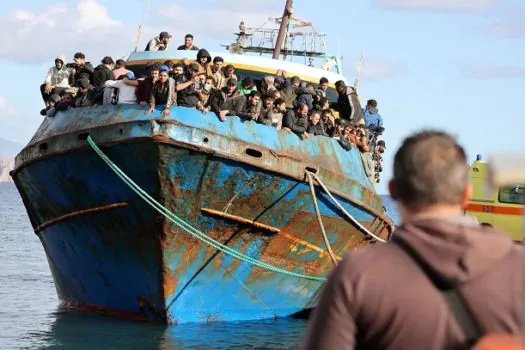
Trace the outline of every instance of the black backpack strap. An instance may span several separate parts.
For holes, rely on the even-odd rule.
[[[440,288],[435,282],[434,272],[430,271],[427,265],[421,261],[420,257],[414,253],[413,249],[402,240],[393,238],[391,242],[395,243],[405,254],[409,256],[426,276],[433,286],[440,292],[447,304],[449,310],[453,315],[463,332],[468,344],[471,345],[475,344],[483,334],[477,324],[472,314],[465,303],[464,299],[457,289],[458,288],[448,289]]]

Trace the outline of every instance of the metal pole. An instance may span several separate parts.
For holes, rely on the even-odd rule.
[[[149,0],[146,0],[146,2],[142,18],[141,22],[138,28],[136,43],[136,45],[134,51],[135,52],[137,51],[141,35],[144,21],[145,20],[145,16],[147,12],[149,4]]]
[[[283,17],[282,17],[280,26],[278,36],[274,50],[273,57],[271,58],[275,59],[279,59],[281,48],[282,47],[287,30],[286,30],[290,17],[293,12],[292,8],[292,4],[293,0],[286,0],[285,8],[283,13]]]

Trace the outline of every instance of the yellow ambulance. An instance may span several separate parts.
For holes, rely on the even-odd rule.
[[[501,186],[496,190],[490,189],[488,178],[489,164],[478,155],[476,159],[469,168],[469,178],[473,188],[473,193],[466,206],[465,210],[465,214],[476,218],[480,224],[492,226],[509,233],[515,241],[522,241],[523,237],[522,226],[525,201],[525,185],[518,184]]]

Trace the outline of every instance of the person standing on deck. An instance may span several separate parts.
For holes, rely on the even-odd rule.
[[[186,34],[184,43],[185,44],[178,47],[177,50],[191,50],[198,51],[199,49],[199,48],[193,45],[193,40],[194,38],[192,34]]]
[[[468,180],[468,166],[463,148],[450,136],[442,132],[424,131],[413,135],[404,140],[394,159],[394,175],[389,184],[390,195],[397,201],[402,221],[387,244],[378,243],[347,254],[334,270],[325,286],[308,327],[302,349],[455,349],[467,340],[440,290],[455,290],[464,301],[465,308],[473,317],[475,325],[481,334],[492,332],[519,334],[523,291],[523,262],[525,258],[523,246],[514,244],[508,235],[495,229],[482,226],[463,215],[463,208],[472,192]]]
[[[154,38],[149,41],[145,49],[145,51],[164,51],[168,49],[168,45],[170,40],[172,37],[168,32],[164,31],[159,34],[159,36]]]
[[[337,102],[332,104],[329,106],[339,112],[341,118],[351,121],[355,126],[359,125],[364,124],[363,113],[362,107],[358,97],[357,92],[354,87],[350,86],[346,86],[345,82],[341,80],[334,83],[339,96]]]

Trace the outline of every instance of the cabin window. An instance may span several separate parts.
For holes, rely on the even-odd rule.
[[[525,185],[514,185],[512,186],[505,186],[500,188],[498,200],[502,203],[515,204],[521,205],[525,204]]]

